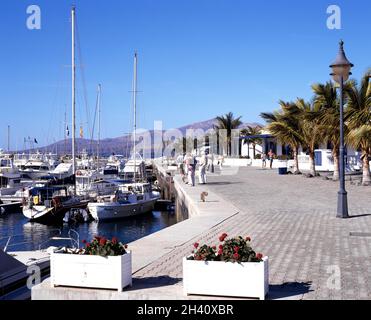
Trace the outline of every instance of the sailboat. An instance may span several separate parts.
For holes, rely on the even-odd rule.
[[[136,112],[137,90],[137,53],[134,54],[134,69],[133,92],[134,123],[133,138],[133,183],[120,185],[113,195],[102,197],[98,197],[96,202],[88,203],[88,210],[94,220],[103,220],[123,218],[135,216],[152,211],[154,208],[155,203],[160,197],[160,193],[152,191],[151,184],[147,183],[137,182],[137,164],[138,166],[136,150]]]
[[[88,201],[80,198],[76,196],[76,183],[75,181],[72,195],[65,187],[32,187],[27,190],[28,194],[27,198],[23,207],[23,214],[30,220],[45,223],[55,223],[62,222],[66,213],[71,209],[82,208],[86,208]],[[72,106],[72,174],[76,175],[76,158],[75,133],[76,129],[75,120],[75,110],[76,98],[75,91],[76,84],[75,69],[75,7],[72,7],[71,11],[72,41]]]

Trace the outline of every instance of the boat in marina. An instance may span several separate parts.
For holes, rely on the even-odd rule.
[[[1,157],[0,160],[0,196],[7,195],[11,195],[13,194],[22,187],[21,180],[21,175],[19,172],[18,168],[15,167],[11,158],[9,157]]]
[[[136,112],[137,78],[137,53],[135,53],[134,58],[133,100],[134,119],[133,142],[133,157],[125,164],[124,173],[132,173],[132,183],[119,185],[119,189],[112,194],[104,197],[98,197],[96,202],[92,202],[88,204],[88,209],[93,219],[101,221],[102,220],[125,218],[135,216],[152,211],[157,200],[160,199],[160,194],[153,191],[150,183],[144,182],[136,182],[140,179],[145,179],[145,162],[136,152]]]
[[[65,186],[61,187],[53,186],[54,187],[46,186],[42,187],[32,187],[26,190],[28,195],[25,203],[23,207],[23,215],[31,221],[46,223],[59,223],[63,221],[66,213],[72,209],[80,208],[85,209],[88,203],[88,200],[82,200],[78,197],[69,194]]]
[[[146,179],[146,166],[145,162],[139,154],[134,155],[127,161],[123,170],[123,177],[128,180],[130,179],[133,180],[137,178],[138,177],[142,179]]]
[[[97,202],[90,202],[88,205],[88,210],[94,220],[98,220],[98,221],[131,217],[153,211],[156,200],[160,199],[160,194],[152,190],[150,183],[134,183],[123,185],[112,195],[108,196],[98,197]]]
[[[49,162],[42,159],[31,159],[26,162],[26,163],[23,168],[24,169],[20,169],[20,173],[21,173],[23,178],[32,180],[36,180],[42,177],[49,175],[49,170],[50,172],[53,168],[54,169],[49,163]]]

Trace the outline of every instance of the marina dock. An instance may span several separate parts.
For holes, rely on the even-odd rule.
[[[349,183],[348,188],[350,219],[343,220],[335,218],[337,184],[321,177],[308,179],[303,176],[289,175],[279,176],[275,170],[246,167],[234,168],[226,167],[213,174],[208,174],[208,184],[192,187],[185,184],[177,174],[173,179],[177,197],[177,210],[187,215],[189,219],[128,244],[133,253],[133,287],[125,290],[121,293],[110,290],[99,290],[61,287],[51,288],[49,282],[45,281],[32,289],[32,300],[49,299],[189,299],[212,298],[214,297],[184,296],[182,289],[182,258],[190,254],[194,242],[216,244],[220,233],[225,232],[232,236],[240,235],[251,236],[254,248],[270,257],[270,286],[268,299],[371,299],[371,285],[368,280],[371,251],[369,231],[371,226],[371,209],[369,205],[369,190]],[[341,289],[331,286],[332,277],[336,271],[340,271]],[[205,203],[200,200],[200,193],[207,190],[208,194]]]

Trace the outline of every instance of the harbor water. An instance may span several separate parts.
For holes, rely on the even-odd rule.
[[[50,226],[34,222],[30,222],[23,216],[22,212],[0,215],[0,249],[5,246],[9,236],[13,236],[9,243],[7,251],[21,251],[36,250],[50,246],[71,245],[70,241],[64,240],[48,240],[52,237],[69,237],[69,235],[75,239],[79,239],[80,246],[82,246],[82,240],[90,241],[93,237],[97,235],[105,237],[109,239],[116,236],[122,243],[129,243],[172,225],[179,221],[175,213],[170,211],[153,211],[139,216],[124,219],[100,222],[95,221],[72,225],[68,224]],[[72,229],[78,233],[73,232],[69,232]]]

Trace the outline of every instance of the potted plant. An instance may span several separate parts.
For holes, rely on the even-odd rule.
[[[194,249],[191,256],[183,258],[183,286],[185,295],[192,294],[226,296],[237,297],[255,297],[263,300],[268,292],[269,283],[268,268],[268,257],[254,251],[251,247],[251,241],[250,237],[243,238],[242,236],[227,239],[227,234],[223,233],[219,238],[220,242],[218,246],[209,246],[205,244],[201,246],[197,243],[194,244]]]
[[[110,240],[97,236],[90,242],[83,241],[85,248],[81,249],[69,249],[65,248],[59,251],[54,251],[51,255],[51,286],[67,286],[116,289],[121,292],[125,286],[132,286],[132,259],[131,252],[127,250],[127,246],[118,241],[115,237]]]

